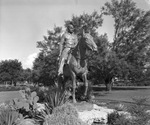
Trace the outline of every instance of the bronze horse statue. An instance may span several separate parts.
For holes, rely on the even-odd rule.
[[[77,82],[77,76],[82,76],[82,80],[83,80],[85,86],[85,90],[84,95],[85,96],[87,95],[88,87],[87,73],[88,73],[87,65],[86,54],[87,50],[97,51],[97,46],[94,41],[92,36],[88,34],[83,36],[79,39],[77,46],[72,50],[73,51],[69,54],[71,54],[71,58],[70,59],[69,64],[65,64],[63,68],[63,71],[64,83],[68,81],[67,80],[66,78],[71,77],[71,79],[73,86],[73,94],[72,92],[73,103],[76,103],[76,98],[75,94]],[[78,62],[76,61],[79,61],[80,66],[78,66]],[[59,77],[60,79],[60,76]]]

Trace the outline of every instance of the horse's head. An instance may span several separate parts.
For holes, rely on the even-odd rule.
[[[84,35],[85,39],[85,42],[87,46],[90,50],[95,51],[97,52],[98,50],[98,48],[96,44],[93,39],[93,38],[90,34],[86,34]]]

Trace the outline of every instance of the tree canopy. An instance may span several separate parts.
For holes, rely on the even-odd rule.
[[[79,37],[83,27],[86,26],[90,32],[94,39],[94,40],[98,46],[98,50],[99,50],[98,54],[88,53],[89,62],[88,66],[90,71],[89,76],[92,80],[94,77],[96,84],[101,82],[105,84],[110,84],[113,78],[116,77],[120,79],[129,80],[133,82],[145,77],[146,72],[144,74],[145,66],[149,64],[150,58],[150,50],[149,52],[150,46],[150,11],[146,11],[139,9],[136,5],[136,3],[131,0],[111,0],[111,2],[106,2],[102,8],[100,14],[96,11],[90,14],[84,13],[78,16],[73,15],[71,19],[64,22],[65,29],[71,21],[75,27],[74,31]],[[61,38],[63,31],[61,27],[54,26],[54,30],[48,30],[48,34],[45,36],[43,41],[38,41],[37,46],[41,51],[38,57],[34,62],[33,75],[36,81],[42,82],[46,84],[51,80],[56,78],[57,76],[58,63],[57,58],[59,49],[58,48]],[[103,15],[110,16],[114,19],[114,36],[112,44],[108,40],[107,34],[99,34],[97,29],[101,27],[103,23]]]
[[[112,44],[112,50],[116,53],[118,58],[124,60],[128,65],[128,79],[135,80],[141,77],[143,73],[142,74],[144,66],[148,63],[150,58],[149,54],[150,38],[150,11],[144,11],[138,8],[137,9],[136,3],[131,0],[123,0],[119,1],[117,0],[113,0],[110,2],[105,3],[104,7],[103,8],[105,14],[107,15],[111,15],[113,18],[115,23],[114,26],[115,33],[114,36],[114,40]]]
[[[21,80],[21,75],[23,70],[21,62],[19,62],[19,61],[15,59],[16,60],[7,60],[0,62],[0,81],[4,82],[7,81],[11,82],[12,84],[17,82],[17,81]]]

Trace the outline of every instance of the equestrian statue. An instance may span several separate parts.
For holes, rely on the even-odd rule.
[[[73,90],[72,94],[73,102],[74,103],[76,103],[76,99],[75,95],[77,82],[77,76],[81,76],[85,86],[85,90],[84,95],[85,97],[87,95],[88,87],[87,72],[88,74],[87,63],[86,54],[87,50],[97,51],[97,46],[94,41],[92,36],[89,34],[88,29],[85,25],[82,29],[82,35],[78,38],[76,34],[74,32],[74,25],[71,23],[68,24],[67,30],[62,36],[62,38],[60,44],[59,61],[58,78],[62,78],[63,77],[64,79],[70,77],[72,82]]]

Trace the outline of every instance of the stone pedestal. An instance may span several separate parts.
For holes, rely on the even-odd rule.
[[[93,109],[89,111],[85,110],[86,111],[81,111],[77,112],[79,113],[79,118],[83,121],[87,123],[89,125],[90,125],[94,122],[103,122],[105,125],[107,122],[107,115],[115,110],[111,109],[109,109],[105,107],[101,107],[95,104],[93,104]]]

